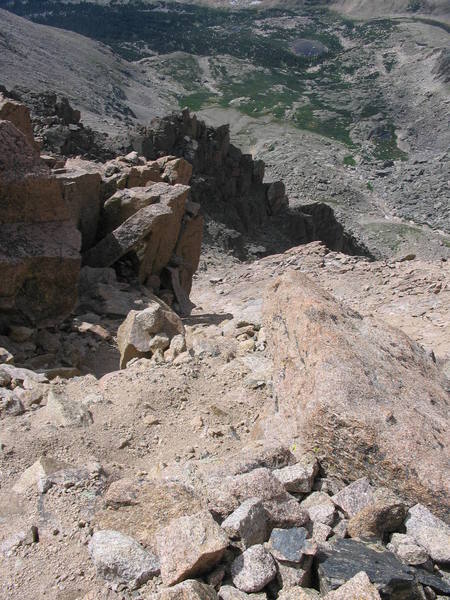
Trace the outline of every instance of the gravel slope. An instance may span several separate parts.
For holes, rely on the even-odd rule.
[[[169,103],[163,96],[161,88],[153,84],[154,79],[147,69],[145,76],[139,66],[122,60],[107,47],[80,35],[51,27],[37,25],[0,8],[0,82],[7,87],[22,86],[35,91],[53,90],[68,97],[74,107],[82,111],[84,123],[110,133],[134,122],[133,113],[139,121],[146,121],[158,114],[163,114],[170,110]]]

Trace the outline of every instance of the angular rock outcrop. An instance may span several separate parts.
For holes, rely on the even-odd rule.
[[[275,365],[274,387],[280,411],[271,420],[269,434],[275,435],[278,421],[280,435],[295,437],[306,449],[314,449],[328,469],[349,480],[365,475],[378,484],[390,486],[403,497],[420,500],[442,514],[448,511],[449,483],[444,465],[448,465],[449,454],[446,436],[448,413],[448,396],[442,384],[439,370],[426,352],[403,333],[345,307],[305,276],[297,272],[288,272],[271,285],[265,304],[265,322],[269,344]]]
[[[0,120],[7,120],[14,124],[16,128],[20,130],[25,136],[31,147],[36,147],[33,132],[29,109],[25,105],[6,97],[0,92]]]
[[[62,196],[59,184],[22,132],[9,121],[0,121],[0,314],[10,322],[25,322],[37,324],[50,323],[60,320],[69,314],[76,302],[78,273],[80,268],[80,234],[70,221],[70,214]]]
[[[161,574],[164,585],[173,585],[198,574],[202,574],[220,561],[228,545],[228,538],[223,530],[213,519],[208,510],[193,515],[172,520],[167,526],[159,531],[157,535],[158,554],[161,561]]]
[[[142,242],[144,247],[141,251],[142,261],[146,266],[141,267],[141,277],[152,274],[151,268],[154,264],[155,274],[161,271],[163,265],[167,264],[175,247],[180,229],[188,188],[184,186],[167,186],[166,193],[159,196],[157,202],[151,188],[138,188],[134,195],[138,197],[130,208],[131,215],[121,220],[119,215],[120,223],[95,246],[84,255],[84,263],[93,267],[109,267],[127,253],[133,250],[138,250],[138,245]],[[123,213],[123,198],[119,203]],[[106,209],[111,206],[107,204]]]
[[[288,205],[284,187],[281,182],[263,183],[264,175],[264,162],[253,159],[251,155],[242,153],[240,149],[230,143],[229,125],[214,128],[208,126],[187,110],[159,119],[154,119],[149,126],[141,128],[133,143],[139,153],[152,160],[167,154],[186,159],[193,167],[192,183],[192,199],[200,204],[205,214],[239,232],[248,232],[265,223],[270,215],[277,214]],[[166,178],[170,182],[176,162],[166,166]]]
[[[175,335],[184,333],[184,327],[179,316],[155,296],[153,302],[145,309],[141,311],[132,310],[119,328],[117,336],[117,340],[120,353],[120,367],[124,368],[132,358],[141,357],[150,357],[158,350],[163,351],[169,348],[170,341]]]
[[[181,314],[189,314],[192,308],[188,298],[192,282],[192,277],[198,266],[201,248],[203,225],[202,216],[198,214],[199,207],[187,200],[190,187],[180,184],[171,185],[160,181],[144,187],[119,190],[107,199],[102,210],[100,232],[103,237],[97,244],[86,251],[83,257],[84,263],[89,266],[99,268],[110,267],[126,255],[133,257],[140,282],[150,284],[155,279],[162,284],[165,289],[172,291]]]
[[[102,179],[97,165],[77,159],[67,160],[64,168],[56,169],[55,176],[62,188],[62,194],[71,216],[71,220],[80,232],[82,237],[82,251],[95,244],[101,209],[101,187]]]

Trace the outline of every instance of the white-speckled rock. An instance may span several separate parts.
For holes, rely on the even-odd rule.
[[[267,584],[275,578],[276,574],[276,565],[274,560],[262,545],[255,545],[246,550],[243,554],[237,557],[232,564],[231,568],[231,572],[233,583],[239,590],[250,593],[261,591]]]
[[[147,551],[134,539],[119,532],[111,530],[103,530],[94,533],[89,543],[88,550],[99,574],[106,580],[125,585],[131,589],[135,589],[139,587],[151,578],[159,573],[159,563],[157,557]]]

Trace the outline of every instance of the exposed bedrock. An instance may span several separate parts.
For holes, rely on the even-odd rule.
[[[266,421],[266,433],[271,436],[289,435],[324,459],[327,469],[349,480],[364,476],[382,485],[389,485],[406,498],[426,504],[441,514],[449,514],[449,481],[445,478],[450,458],[446,444],[448,409],[448,397],[442,375],[429,354],[402,332],[369,317],[365,317],[339,303],[306,276],[291,270],[275,281],[269,290],[265,307],[265,320],[269,343],[275,366],[274,386],[279,412]]]

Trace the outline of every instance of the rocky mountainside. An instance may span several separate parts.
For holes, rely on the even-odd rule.
[[[428,15],[450,22],[450,9],[446,0],[419,0],[415,1],[407,0],[384,0],[375,2],[368,0],[333,0],[332,7],[337,11],[359,18],[364,18],[385,17],[389,15],[407,14]]]
[[[98,162],[40,153],[27,107],[6,96],[0,101],[0,273],[0,415],[2,426],[0,453],[1,589],[6,598],[188,600],[291,600],[295,598],[373,600],[436,599],[450,597],[447,427],[450,355],[450,275],[447,260],[374,261],[368,256],[351,256],[316,242],[247,262],[209,242],[199,269],[204,208],[208,218],[229,212],[231,222],[248,214],[245,235],[251,239],[249,222],[261,219],[262,229],[275,229],[294,216],[287,211],[283,186],[261,182],[265,165],[243,154],[229,142],[228,128],[211,129],[184,110],[137,131],[140,150]],[[297,217],[326,226],[327,212],[321,209]],[[219,202],[230,204],[230,211],[217,211]],[[210,197],[200,179],[208,176]],[[227,176],[211,178],[216,169]]]
[[[238,10],[162,2],[72,3],[12,0],[7,6],[31,19],[80,30],[98,41],[29,21],[0,9],[0,77],[0,557],[0,597],[15,600],[438,600],[450,597],[450,454],[448,440],[450,377],[450,283],[448,223],[448,132],[442,117],[448,101],[447,29],[409,16],[439,3],[408,3],[406,17],[356,23],[309,2]],[[369,3],[343,2],[340,10],[364,11]],[[404,3],[388,2],[379,5],[403,12]]]
[[[413,254],[427,258],[449,255],[448,128],[442,116],[448,109],[448,27],[443,16],[440,21],[424,17],[431,5],[416,7],[400,17],[357,21],[312,5],[244,10],[213,9],[205,6],[171,3],[87,3],[80,12],[79,5],[52,0],[51,4],[35,0],[25,3],[8,2],[8,9],[35,21],[73,30],[109,45],[113,50],[63,30],[43,28],[5,12],[0,22],[4,52],[0,75],[9,90],[17,84],[35,90],[53,90],[68,97],[75,109],[82,109],[84,123],[97,131],[122,136],[127,129],[156,115],[163,116],[171,109],[188,107],[214,126],[231,123],[231,142],[265,161],[269,177],[284,180],[293,209],[319,201],[331,207],[345,228],[377,258]],[[340,9],[365,8],[375,3],[344,3]],[[57,59],[44,54],[47,43],[53,45]],[[85,53],[80,62],[78,47]],[[113,147],[123,146],[122,138]],[[21,98],[24,90],[15,90]]]
[[[171,104],[164,100],[164,95],[152,85],[151,78],[143,78],[139,67],[123,60],[102,44],[70,32],[34,24],[0,8],[0,49],[1,53],[0,82],[9,89],[18,86],[34,92],[52,92],[68,98],[77,109],[82,111],[84,121],[98,130],[110,134],[123,130],[138,119],[144,122],[157,115],[166,113]]]

